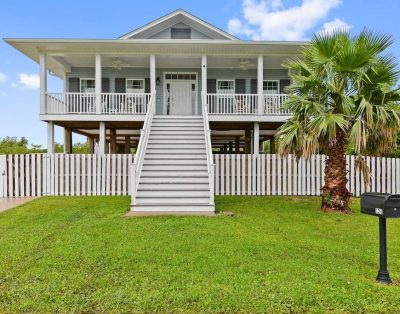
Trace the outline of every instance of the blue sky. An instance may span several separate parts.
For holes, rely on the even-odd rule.
[[[393,35],[395,43],[389,51],[400,58],[400,30],[399,26],[400,6],[398,0],[373,1],[369,0],[233,0],[226,1],[193,0],[149,0],[140,4],[139,1],[105,0],[88,1],[78,0],[46,0],[38,1],[24,0],[2,1],[0,24],[0,38],[115,38],[150,21],[178,8],[182,8],[220,28],[234,32],[237,36],[243,39],[292,40],[309,38],[313,32],[336,27],[348,27],[355,32],[359,31],[364,27]],[[37,84],[38,65],[1,40],[0,45],[0,138],[7,136],[27,137],[32,143],[45,145],[46,141],[46,124],[39,121],[39,92]],[[62,91],[61,80],[50,78],[48,90],[52,92]],[[56,128],[56,140],[61,142],[63,130]],[[75,137],[76,142],[84,139],[81,137]]]

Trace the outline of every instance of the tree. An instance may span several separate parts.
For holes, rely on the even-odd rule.
[[[399,76],[394,58],[383,53],[392,44],[391,36],[370,32],[365,30],[353,38],[348,32],[340,31],[330,34],[324,33],[314,35],[309,46],[305,47],[300,57],[292,59],[285,64],[293,83],[288,89],[291,93],[284,105],[284,109],[289,109],[293,115],[287,122],[282,125],[278,133],[280,140],[280,154],[292,153],[308,158],[313,154],[324,151],[328,157],[325,167],[325,184],[321,191],[322,200],[321,209],[349,212],[349,199],[351,195],[347,189],[345,151],[347,147],[351,147],[357,157],[357,165],[364,175],[365,180],[369,180],[369,170],[364,162],[363,155],[381,155],[396,146],[396,136],[400,125],[399,90],[394,88]]]
[[[18,140],[16,137],[6,137],[2,139],[0,139],[0,154],[17,154],[38,153],[42,153],[46,151],[39,145],[34,145],[33,144],[31,148],[28,147],[29,143],[27,139],[24,137],[20,137],[22,138]]]

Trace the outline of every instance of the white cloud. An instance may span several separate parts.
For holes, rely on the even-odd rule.
[[[38,75],[36,74],[31,74],[21,73],[20,75],[19,73],[19,78],[18,85],[22,86],[23,88],[30,89],[38,89],[40,85],[40,79]]]
[[[329,34],[339,30],[342,31],[347,31],[351,29],[352,25],[347,24],[346,22],[337,18],[336,17],[333,21],[327,22],[324,23],[321,32],[324,32]]]
[[[228,31],[236,35],[244,35],[255,40],[305,40],[307,32],[315,28],[321,20],[325,18],[331,10],[340,5],[343,0],[302,0],[301,4],[289,7],[285,7],[282,0],[243,0],[243,20],[235,18],[230,20],[228,24]]]
[[[6,81],[7,77],[4,73],[0,72],[0,83],[2,83]]]

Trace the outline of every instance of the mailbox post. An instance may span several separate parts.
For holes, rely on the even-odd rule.
[[[379,217],[379,242],[380,262],[380,266],[376,280],[382,283],[388,284],[392,283],[387,267],[387,242],[386,219],[389,218],[400,218],[400,195],[396,195],[384,193],[365,193],[361,195],[361,213],[367,214]]]
[[[387,269],[387,239],[386,222],[386,218],[380,217],[379,218],[379,240],[380,262],[380,266],[376,280],[383,283],[387,284],[391,284],[393,282],[391,281],[389,273]]]

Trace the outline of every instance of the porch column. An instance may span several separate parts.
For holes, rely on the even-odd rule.
[[[100,122],[99,125],[99,154],[105,154],[106,138],[106,129],[105,124],[104,122]]]
[[[47,125],[47,153],[49,154],[53,154],[54,152],[54,124],[51,120]]]
[[[87,141],[89,149],[89,154],[93,154],[94,152],[94,145],[95,147],[94,138],[92,137],[87,137]]]
[[[96,112],[97,114],[101,114],[101,101],[102,81],[102,66],[101,55],[96,53],[95,58],[95,80],[96,108]]]
[[[201,82],[202,84],[201,89],[202,93],[207,93],[207,57],[206,55],[202,55],[201,62]],[[200,113],[201,115],[203,109],[204,108],[200,107],[201,108]],[[201,98],[201,101],[203,101],[203,98]],[[198,110],[197,113],[198,114],[199,114]],[[202,102],[201,105],[203,105]]]
[[[256,155],[260,154],[259,153],[259,123],[257,122],[254,123],[253,140],[253,153]]]
[[[156,90],[156,64],[155,55],[153,54],[151,55],[150,56],[150,89],[151,93],[154,93]]]
[[[46,110],[46,103],[47,83],[47,68],[46,70],[47,64],[47,58],[46,54],[42,53],[41,53],[39,58],[40,68],[40,114],[44,114]]]
[[[247,154],[251,154],[251,131],[249,130],[245,130],[245,153]]]
[[[115,154],[117,151],[116,152],[117,146],[117,142],[116,129],[110,129],[110,152],[111,154]]]
[[[125,154],[129,154],[130,152],[130,136],[125,136],[124,151]]]
[[[258,104],[258,114],[261,115],[263,114],[263,72],[264,68],[263,63],[263,56],[261,55],[258,56],[257,76],[257,84]]]
[[[240,137],[235,137],[235,153],[238,154],[240,153]]]
[[[64,154],[71,154],[72,152],[72,133],[70,128],[66,127],[64,129]]]
[[[202,81],[202,92],[207,92],[207,57],[206,55],[202,55],[202,65],[201,69]]]

